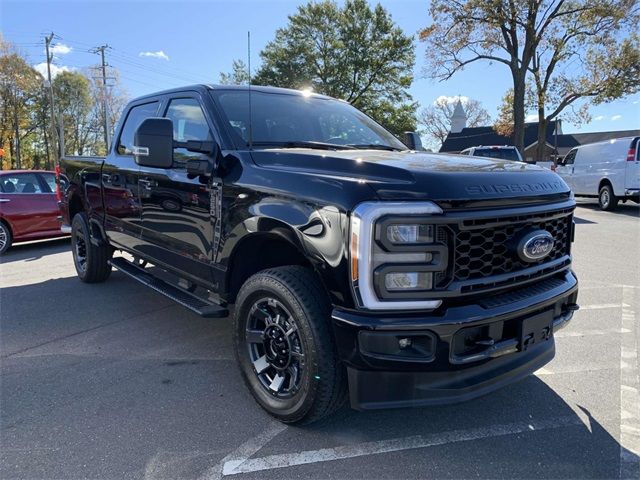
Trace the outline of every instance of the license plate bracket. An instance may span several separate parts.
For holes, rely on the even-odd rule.
[[[520,324],[520,336],[519,348],[522,352],[534,345],[547,341],[552,337],[553,311],[547,311],[522,320]]]

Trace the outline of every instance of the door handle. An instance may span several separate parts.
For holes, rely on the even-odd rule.
[[[157,186],[157,182],[153,180],[149,179],[138,179],[138,184],[147,190],[151,190],[152,188]]]
[[[0,203],[7,203],[11,201],[10,199],[0,199]]]

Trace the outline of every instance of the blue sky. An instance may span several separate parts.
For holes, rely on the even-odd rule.
[[[52,31],[58,35],[55,64],[59,68],[86,69],[97,64],[99,57],[87,51],[93,47],[108,44],[112,49],[107,52],[108,62],[120,71],[122,82],[131,97],[166,88],[200,82],[217,82],[220,71],[229,71],[234,58],[246,59],[246,36],[250,29],[252,38],[252,61],[254,69],[259,63],[258,51],[273,37],[276,29],[286,24],[288,15],[294,13],[301,1],[280,0],[190,1],[165,0],[116,2],[82,1],[60,1],[0,0],[0,29],[7,40],[15,43],[28,57],[32,65],[44,63],[43,40],[45,34]],[[414,99],[425,105],[432,103],[437,97],[462,95],[480,100],[491,115],[495,116],[502,96],[510,84],[509,74],[503,65],[476,64],[471,66],[447,82],[438,82],[424,78],[424,46],[417,41],[416,77],[411,89]],[[574,127],[565,119],[563,128],[565,133],[632,129],[640,127],[640,94],[628,98],[592,108],[592,123]],[[414,34],[429,22],[427,0],[381,0],[393,18],[407,33]]]

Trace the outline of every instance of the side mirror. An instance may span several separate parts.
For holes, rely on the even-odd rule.
[[[420,136],[415,132],[404,132],[405,138],[404,144],[411,150],[421,151],[424,150],[421,140]]]
[[[135,161],[138,165],[151,167],[164,168],[171,168],[173,163],[173,123],[170,119],[164,118],[146,118],[137,129],[134,135],[134,141],[133,152]]]

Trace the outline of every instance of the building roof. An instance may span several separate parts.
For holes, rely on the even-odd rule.
[[[513,145],[512,138],[497,134],[492,126],[464,128],[460,133],[449,133],[439,152],[459,152],[467,148],[482,145]],[[558,134],[557,139],[558,155],[565,155],[571,148],[581,145],[599,142],[616,138],[640,136],[640,130],[626,130],[618,131],[565,134]],[[525,124],[525,148],[537,143],[538,127],[538,122]],[[556,145],[556,139],[554,135],[555,122],[551,121],[547,129],[546,138],[548,144],[552,146]]]
[[[449,133],[442,146],[439,152],[459,152],[470,147],[484,145],[513,145],[513,141],[511,137],[500,135],[494,130],[493,126],[485,126],[481,127],[472,127],[464,128],[460,133]],[[525,147],[537,142],[538,131],[538,123],[525,123]],[[551,121],[547,129],[547,142],[554,145],[554,139],[555,121]]]

